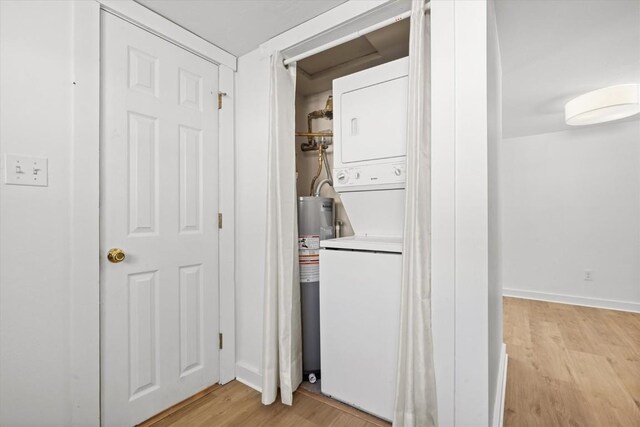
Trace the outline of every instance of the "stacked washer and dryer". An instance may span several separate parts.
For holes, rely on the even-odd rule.
[[[401,294],[402,244],[405,193],[408,66],[407,57],[334,80],[333,84],[334,156],[333,174],[334,188],[338,193],[356,235],[320,241],[319,273],[320,319],[320,357],[322,369],[322,393],[385,419],[392,420],[395,393]]]

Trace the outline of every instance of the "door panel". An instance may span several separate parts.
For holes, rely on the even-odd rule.
[[[202,131],[197,129],[192,129],[184,126],[180,126],[180,224],[182,233],[201,233],[202,204],[202,176],[201,171],[202,155]]]
[[[158,158],[156,154],[158,149],[157,132],[158,122],[157,118],[142,115],[138,113],[128,112],[128,140],[129,169],[128,173],[129,179],[129,227],[131,235],[140,234],[152,234],[157,233],[158,204],[157,202],[158,192],[156,174]]]
[[[128,293],[129,309],[128,315],[129,359],[128,363],[130,372],[130,398],[135,399],[140,395],[154,390],[158,388],[157,374],[158,348],[156,336],[158,315],[156,299],[157,291],[157,271],[130,274],[128,278]]]
[[[219,326],[218,277],[218,113],[216,99],[218,88],[218,70],[216,66],[150,33],[108,13],[102,13],[101,156],[101,296],[102,420],[105,425],[134,425],[217,382],[219,378],[219,352],[217,345]],[[109,248],[122,248],[127,255],[123,262],[109,263],[106,256]]]
[[[202,350],[203,346],[202,327],[202,276],[201,265],[180,267],[180,368],[181,366],[180,376],[183,377],[197,370],[202,368]]]

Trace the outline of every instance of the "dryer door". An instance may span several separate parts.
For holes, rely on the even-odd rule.
[[[390,159],[405,156],[406,152],[407,102],[407,90],[408,77],[404,76],[347,92],[342,94],[340,98],[341,122],[341,148],[342,162],[347,163],[383,159]]]

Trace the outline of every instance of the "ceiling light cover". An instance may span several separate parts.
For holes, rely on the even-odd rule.
[[[567,125],[576,126],[601,123],[625,118],[640,113],[640,84],[623,84],[599,89],[582,95],[568,102],[565,106],[565,120]]]

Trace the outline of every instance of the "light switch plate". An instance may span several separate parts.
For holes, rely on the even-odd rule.
[[[48,162],[46,158],[40,158],[9,154],[5,154],[4,177],[5,184],[14,185],[41,186],[48,186]]]

